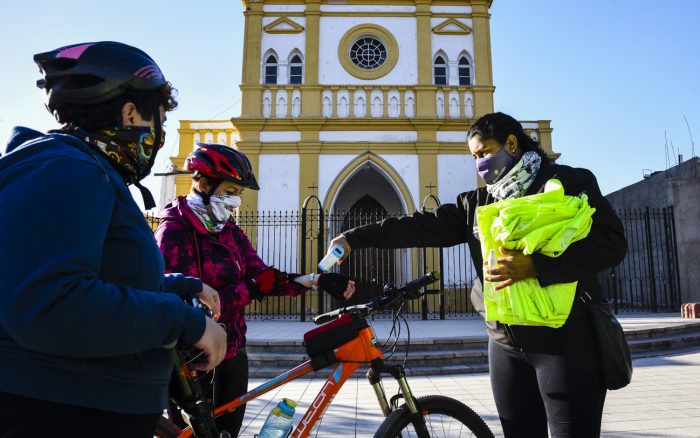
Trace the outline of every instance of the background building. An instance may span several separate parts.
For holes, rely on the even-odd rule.
[[[260,193],[247,193],[241,211],[298,210],[308,195],[316,194],[328,210],[374,209],[400,213],[412,213],[429,193],[446,202],[453,202],[457,194],[477,187],[475,166],[465,147],[466,132],[476,117],[494,110],[489,21],[490,0],[393,0],[303,1],[244,1],[245,28],[241,115],[225,121],[181,121],[179,152],[171,161],[179,167],[197,140],[235,145],[252,159],[261,188]],[[551,130],[548,121],[523,122],[523,126],[551,152]],[[179,177],[175,192],[180,195],[189,189],[187,177]]]

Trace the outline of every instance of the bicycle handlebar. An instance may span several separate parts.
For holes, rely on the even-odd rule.
[[[408,282],[398,289],[387,283],[384,288],[384,293],[367,303],[340,308],[323,314],[317,315],[314,319],[315,324],[319,325],[333,320],[345,313],[349,313],[361,316],[366,316],[375,311],[380,310],[388,306],[398,299],[415,299],[420,297],[425,294],[418,292],[418,290],[440,279],[439,272],[433,271],[423,276]]]

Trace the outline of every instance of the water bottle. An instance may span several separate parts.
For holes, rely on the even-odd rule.
[[[334,245],[330,250],[323,259],[319,262],[318,266],[321,271],[326,272],[330,271],[332,268],[344,254],[344,248],[340,245]]]
[[[295,401],[285,398],[272,409],[258,435],[258,438],[285,438],[289,433],[292,427],[295,408],[297,405]]]
[[[498,262],[498,258],[494,249],[491,249],[489,253],[488,260],[488,268],[493,269],[497,268]]]
[[[484,297],[491,301],[498,301],[500,297],[499,291],[496,291],[494,283],[488,281],[484,281],[483,288]],[[488,256],[487,261],[487,265],[489,269],[493,269],[497,268],[498,264],[498,258],[494,249],[491,249]]]

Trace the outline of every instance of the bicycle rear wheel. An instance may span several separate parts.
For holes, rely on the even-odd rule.
[[[456,400],[445,396],[432,395],[418,398],[417,402],[430,437],[458,437],[493,438],[493,434],[484,422],[471,408]],[[413,416],[405,404],[389,415],[380,426],[373,438],[415,437],[419,436],[414,427],[413,422],[421,419]]]

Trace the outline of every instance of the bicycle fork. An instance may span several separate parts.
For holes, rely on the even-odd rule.
[[[229,435],[227,431],[220,435],[216,427],[210,406],[203,395],[203,390],[193,371],[190,370],[189,365],[183,361],[179,354],[173,349],[173,357],[175,366],[174,381],[180,406],[187,415],[187,419],[194,433],[194,437],[211,438],[221,438]]]
[[[381,379],[381,373],[388,373],[397,381],[401,394],[412,417],[412,423],[416,430],[417,435],[422,438],[427,438],[430,436],[426,426],[425,419],[411,391],[407,381],[403,365],[386,365],[380,360],[375,360],[367,374],[369,382],[373,388],[383,414],[386,417],[394,410],[398,408],[397,396],[391,398],[391,405],[387,400],[383,385]]]

